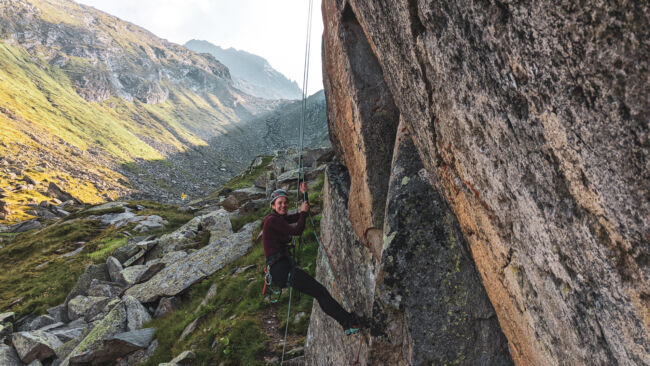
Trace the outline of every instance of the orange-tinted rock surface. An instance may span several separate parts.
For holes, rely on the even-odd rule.
[[[582,3],[480,1],[470,2],[324,0],[324,74],[331,139],[340,160],[350,173],[349,220],[361,244],[378,261],[385,263],[386,216],[394,147],[399,119],[411,134],[430,185],[442,194],[457,220],[474,263],[508,341],[513,362],[520,365],[587,364],[650,364],[650,269],[650,219],[649,112],[650,10],[644,2],[604,3],[589,1]]]

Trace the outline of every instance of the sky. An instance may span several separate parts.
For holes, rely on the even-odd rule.
[[[79,3],[90,6],[142,27],[160,37],[181,45],[192,39],[205,40],[223,48],[231,47],[261,56],[269,62],[271,66],[298,84],[302,89],[307,28],[308,0],[116,0],[75,0]],[[315,0],[313,5],[311,47],[308,86],[307,90],[310,95],[322,88],[321,38],[323,29],[320,0]]]

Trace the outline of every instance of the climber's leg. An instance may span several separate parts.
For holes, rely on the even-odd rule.
[[[324,312],[335,320],[345,328],[352,322],[352,315],[343,309],[329,293],[326,288],[304,271],[296,267],[292,274],[292,278],[293,288],[299,291],[315,298]]]

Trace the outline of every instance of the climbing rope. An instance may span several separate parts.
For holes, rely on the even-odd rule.
[[[300,199],[300,186],[301,182],[305,182],[304,167],[304,163],[302,157],[304,146],[304,128],[306,117],[308,90],[308,79],[310,62],[311,36],[312,20],[313,0],[309,0],[307,26],[307,35],[305,47],[305,55],[303,77],[301,116],[301,121],[299,131],[299,159],[298,163],[299,167],[297,183],[297,190],[296,207]],[[329,254],[323,245],[315,230],[316,226],[312,217],[309,216],[310,222],[312,226],[314,236],[318,244],[320,249],[324,255],[330,271],[334,280],[334,287],[340,295],[345,307],[350,309],[349,304],[343,290],[340,286],[340,282],[333,265]],[[286,346],[286,342],[290,317],[290,313],[292,298],[292,286],[289,286],[289,299],[282,354],[281,365],[283,365],[285,356]],[[294,236],[293,241],[294,259],[299,256],[302,238],[296,239]],[[353,365],[358,365],[362,344],[365,339],[365,335],[361,334],[359,345]],[[306,194],[303,193],[303,201],[307,200]],[[298,240],[298,244],[296,246],[296,240]],[[299,257],[297,262],[299,263]]]
[[[307,27],[307,34],[305,50],[305,60],[303,76],[302,105],[302,115],[300,127],[300,139],[299,162],[298,183],[296,204],[297,206],[300,198],[300,184],[302,179],[304,182],[303,163],[302,158],[304,129],[306,106],[309,66],[310,46],[312,19],[313,0],[310,0],[308,8]],[[292,297],[292,286],[289,286],[289,300],[285,330],[281,362],[281,366],[283,366],[286,348],[286,341],[290,319],[290,312]],[[293,243],[295,248],[296,239],[294,236]]]

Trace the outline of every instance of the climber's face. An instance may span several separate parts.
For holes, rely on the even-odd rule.
[[[287,197],[279,197],[273,202],[272,207],[278,214],[282,215],[286,215],[288,212],[288,201]]]

